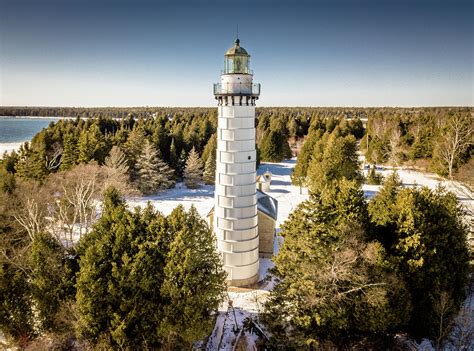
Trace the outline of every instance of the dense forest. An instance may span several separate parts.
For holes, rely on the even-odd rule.
[[[295,176],[300,182],[306,174],[307,163],[313,154],[313,146],[326,131],[331,132],[336,128],[335,134],[353,133],[356,139],[361,139],[360,148],[366,155],[367,162],[397,166],[403,163],[472,184],[474,170],[472,133],[474,120],[472,108],[257,108],[257,146],[261,160],[275,162],[296,155],[302,160],[296,169]],[[114,145],[125,153],[132,180],[138,181],[140,163],[136,161],[145,149],[145,140],[149,141],[152,147],[147,149],[148,153],[156,151],[156,156],[173,170],[176,179],[182,179],[187,158],[193,147],[199,156],[203,169],[207,164],[208,174],[212,174],[213,162],[207,162],[210,155],[214,156],[216,142],[214,134],[217,126],[216,108],[92,108],[0,107],[0,115],[25,116],[59,116],[76,117],[76,120],[62,120],[39,133],[29,145],[25,145],[9,164],[11,172],[17,172],[19,176],[41,180],[49,173],[69,169],[76,164],[85,163],[94,160],[101,166]],[[365,129],[361,121],[367,124]]]
[[[123,195],[155,193],[174,186],[180,180],[190,188],[215,181],[216,109],[135,109],[89,110],[94,118],[65,119],[49,125],[16,153],[4,154],[0,162],[0,330],[17,346],[33,349],[190,349],[211,334],[219,304],[226,298],[225,278],[210,228],[193,207],[189,212],[178,206],[168,217],[151,208],[129,209]],[[316,349],[392,349],[400,346],[395,336],[403,335],[418,340],[428,336],[439,347],[455,337],[454,345],[461,348],[469,344],[472,334],[465,334],[462,306],[469,283],[469,251],[466,240],[469,230],[455,196],[443,189],[403,188],[396,172],[384,180],[379,194],[367,200],[361,188],[364,179],[358,159],[358,149],[364,150],[370,163],[427,162],[439,166],[441,174],[456,175],[472,161],[472,110],[459,108],[407,109],[270,108],[258,108],[257,143],[262,161],[278,161],[296,154],[298,158],[292,177],[292,183],[308,187],[309,199],[296,206],[282,227],[283,243],[274,261],[275,286],[256,320],[270,336],[261,349],[311,350]],[[449,160],[439,156],[447,136],[457,136],[464,141]],[[430,116],[420,125],[414,115]],[[29,115],[46,110],[17,110]],[[400,133],[397,143],[391,142],[390,135]],[[417,150],[431,149],[430,153],[412,153]]]

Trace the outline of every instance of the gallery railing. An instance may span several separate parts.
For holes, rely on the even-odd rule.
[[[260,83],[255,84],[247,83],[215,83],[214,86],[214,95],[247,95],[256,96],[260,95]]]

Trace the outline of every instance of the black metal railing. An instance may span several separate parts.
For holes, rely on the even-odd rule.
[[[260,95],[260,83],[255,84],[247,83],[215,83],[214,86],[214,95],[243,95],[256,96]]]
[[[254,75],[253,70],[249,69],[243,70],[223,69],[225,70],[221,70],[221,75],[230,74],[245,74]]]

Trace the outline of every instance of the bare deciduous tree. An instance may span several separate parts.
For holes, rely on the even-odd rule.
[[[401,133],[400,129],[397,127],[393,129],[389,139],[390,149],[389,161],[396,166],[398,166],[399,160],[399,155],[398,157],[400,143]]]
[[[17,193],[19,201],[17,210],[13,213],[13,217],[20,227],[25,230],[32,242],[38,233],[44,231],[48,224],[49,213],[48,200],[49,195],[48,192],[37,184],[33,183],[22,182],[17,189]]]
[[[51,171],[55,170],[59,168],[61,164],[61,157],[63,152],[63,148],[60,144],[56,142],[53,146],[52,148],[53,148],[52,152],[48,155],[46,155],[45,162],[46,170]]]
[[[439,148],[439,154],[442,161],[447,168],[449,178],[453,179],[453,170],[459,157],[466,149],[468,147],[473,144],[473,138],[474,122],[464,116],[456,114],[449,120],[446,133],[444,133],[440,141]]]
[[[98,207],[102,199],[103,193],[109,186],[113,186],[122,194],[127,195],[136,194],[137,190],[130,185],[129,178],[126,173],[108,166],[101,167],[95,163],[91,163],[83,165],[79,165],[71,170],[59,173],[51,179],[50,184],[56,196],[53,206],[54,210],[53,217],[56,227],[62,230],[54,231],[59,239],[66,243],[74,241],[75,236],[81,237],[89,231],[91,227],[98,217]]]
[[[103,178],[101,174],[101,168],[96,164],[78,165],[73,170],[59,174],[52,181],[57,188],[54,218],[57,225],[62,229],[62,233],[56,234],[62,239],[66,239],[66,241],[73,241],[75,232],[81,237],[83,235],[87,233],[97,217],[96,204],[100,197],[103,186]]]

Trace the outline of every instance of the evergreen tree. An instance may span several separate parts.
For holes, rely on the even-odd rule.
[[[158,190],[162,190],[167,189],[174,185],[173,174],[174,173],[165,162],[160,159],[157,151],[150,142],[146,140],[144,144],[143,150],[137,161],[136,167],[138,170],[138,188],[145,194],[149,194]]]
[[[4,165],[0,165],[0,192],[5,192],[3,193],[11,194],[14,192],[16,185],[16,180],[14,174],[9,172],[4,168],[2,166]]]
[[[206,145],[202,154],[202,161],[203,161],[205,165],[209,157],[213,158],[214,160],[216,159],[217,141],[217,136],[215,132],[209,139]]]
[[[94,151],[95,147],[93,143],[87,130],[83,130],[80,135],[79,137],[78,144],[78,158],[77,162],[80,163],[87,163],[93,159],[94,155]]]
[[[178,160],[177,163],[176,169],[176,173],[177,177],[182,178],[183,178],[184,172],[186,167],[186,163],[188,158],[186,151],[183,149],[182,149]]]
[[[203,178],[205,183],[210,185],[215,183],[216,171],[216,162],[215,158],[211,157],[208,157],[207,161],[206,161],[204,169]]]
[[[187,187],[192,189],[197,188],[202,181],[202,163],[197,152],[194,147],[193,147],[190,153],[186,162],[186,166],[184,172],[184,181]]]
[[[68,133],[64,138],[64,142],[63,153],[61,159],[61,164],[60,169],[64,171],[72,168],[76,164],[78,156],[76,141],[72,133]]]
[[[26,239],[26,234],[14,226],[15,222],[13,215],[19,209],[15,206],[17,201],[13,196],[7,193],[0,192],[0,246],[1,250],[0,261],[0,329],[7,338],[18,342],[20,346],[25,347],[26,343],[37,335],[37,328],[35,328],[35,314],[31,302],[32,298],[31,285],[28,281],[29,267],[25,262],[27,259],[24,253],[28,251],[28,246],[32,242]]]
[[[34,301],[34,307],[38,314],[38,321],[42,331],[59,332],[64,332],[65,326],[58,316],[62,302],[74,298],[75,292],[75,261],[74,256],[69,253],[61,246],[59,242],[48,233],[40,233],[35,238],[32,244],[29,256],[30,266],[32,271],[31,275],[32,297]]]
[[[293,171],[292,176],[292,183],[296,185],[303,185],[306,183],[307,171],[309,164],[311,160],[315,155],[315,146],[317,142],[322,138],[323,132],[320,128],[308,135],[305,141],[297,158],[297,162]]]
[[[92,147],[92,159],[96,161],[100,164],[103,164],[106,157],[110,149],[107,145],[106,139],[100,129],[99,125],[102,121],[98,118],[91,126],[88,131],[89,137],[89,142]]]
[[[178,169],[178,158],[174,137],[171,142],[170,150],[169,163],[171,167],[172,168],[176,170]]]
[[[146,138],[145,132],[141,126],[135,125],[132,131],[128,135],[127,141],[124,145],[124,151],[128,159],[130,168],[131,169],[132,179],[136,179],[138,176],[137,161],[139,157],[143,152]]]
[[[224,275],[219,255],[216,250],[214,237],[204,221],[193,208],[187,214],[180,206],[167,218],[155,212],[150,205],[143,210],[129,211],[115,190],[108,190],[104,200],[104,213],[91,232],[81,241],[78,250],[81,257],[77,285],[77,307],[79,315],[78,334],[92,342],[94,347],[105,349],[180,349],[211,333],[214,322],[213,315],[222,299],[225,291]]]
[[[160,335],[167,341],[168,345],[184,349],[190,348],[195,341],[201,339],[209,334],[213,328],[215,321],[213,316],[224,296],[226,290],[225,277],[220,257],[216,250],[215,236],[193,206],[187,214],[181,206],[177,206],[168,218],[169,223],[175,234],[173,242],[171,243],[164,270],[165,277],[161,290],[162,297],[166,303],[163,313],[163,321],[159,330]]]
[[[275,131],[271,130],[267,130],[263,136],[262,140],[260,143],[260,157],[262,161],[267,162],[278,162],[282,161],[281,148],[281,138],[279,133]]]
[[[106,195],[104,201],[104,213],[92,231],[86,236],[81,244],[81,252],[80,269],[77,280],[77,305],[79,314],[78,331],[81,336],[90,340],[99,348],[158,348],[162,345],[156,333],[161,318],[162,302],[159,290],[163,274],[164,253],[159,243],[161,238],[155,236],[156,231],[147,230],[147,226],[162,226],[163,217],[148,207],[143,215],[136,211],[132,213],[128,210],[116,191],[112,189]]]
[[[314,193],[322,191],[327,187],[330,187],[333,182],[337,182],[343,178],[350,180],[355,180],[361,183],[362,177],[359,167],[357,152],[356,139],[351,135],[346,137],[336,137],[333,141],[329,141],[321,161],[314,157],[310,164],[307,175],[310,191]]]
[[[443,295],[447,297],[452,308],[446,311],[448,321],[465,298],[465,286],[467,281],[469,254],[466,238],[468,231],[462,219],[462,211],[454,194],[448,193],[443,189],[432,191],[427,188],[417,189],[401,189],[397,177],[393,176],[387,180],[382,189],[374,198],[369,206],[370,216],[376,227],[375,236],[384,246],[395,271],[399,271],[405,281],[410,294],[413,307],[408,330],[414,337],[440,337],[440,320],[436,313]]]
[[[318,348],[349,348],[361,340],[379,342],[378,336],[386,335],[388,339],[408,318],[409,306],[406,302],[406,291],[401,280],[385,268],[383,247],[379,243],[367,240],[367,212],[363,193],[356,182],[343,179],[330,188],[323,194],[316,194],[298,206],[283,226],[282,234],[284,241],[278,255],[274,258],[275,266],[274,271],[278,282],[265,306],[264,320],[267,327],[273,334],[275,344],[286,349],[295,350],[311,347]]]
[[[115,170],[119,173],[127,176],[128,177],[130,169],[128,162],[127,157],[123,151],[117,146],[113,146],[109,154],[105,160],[105,166]]]
[[[36,336],[37,332],[35,328],[35,315],[31,305],[31,287],[28,282],[26,273],[20,269],[2,259],[0,262],[0,294],[1,298],[0,311],[0,327],[5,336],[13,339],[23,346],[27,342]]]

